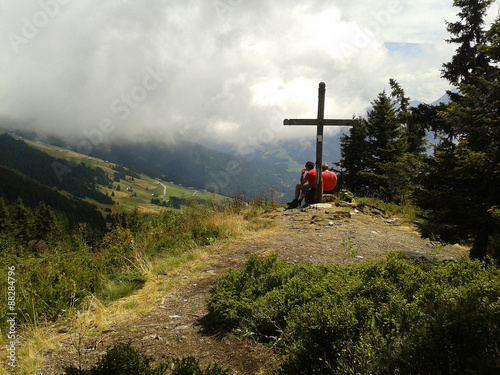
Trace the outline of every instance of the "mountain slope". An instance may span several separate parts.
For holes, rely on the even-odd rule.
[[[7,134],[0,134],[0,164],[9,169],[17,171],[42,185],[70,192],[73,196],[81,198],[87,197],[104,204],[112,204],[112,199],[96,189],[98,183],[104,185],[108,183],[108,178],[102,169],[93,169],[81,164],[70,163],[58,160],[39,150],[33,148],[21,140],[17,140]]]
[[[64,214],[66,220],[71,228],[75,227],[79,223],[87,223],[93,228],[104,231],[106,227],[103,215],[97,210],[95,206],[80,199],[72,199],[65,196],[55,189],[52,189],[14,171],[6,168],[0,165],[0,195],[9,202],[13,202],[21,197],[24,205],[34,208],[41,202],[44,202],[55,210]]]
[[[234,334],[224,335],[207,318],[206,300],[217,277],[231,269],[241,269],[251,253],[262,258],[276,251],[280,260],[297,264],[338,264],[344,266],[363,263],[383,258],[391,251],[403,251],[418,258],[435,257],[443,259],[455,259],[468,256],[465,249],[449,245],[437,248],[431,241],[421,238],[412,228],[399,225],[378,215],[373,216],[334,207],[318,209],[274,211],[258,219],[275,224],[257,232],[252,231],[240,238],[224,244],[202,249],[198,257],[167,274],[154,275],[142,290],[106,309],[95,313],[106,317],[101,326],[95,326],[87,336],[82,335],[83,345],[90,347],[100,338],[97,350],[86,351],[84,355],[89,364],[107,347],[126,342],[142,350],[156,361],[167,355],[177,357],[193,356],[206,366],[214,361],[236,373],[248,375],[262,373],[276,360],[270,346],[256,343],[250,336],[240,337]],[[44,366],[38,370],[41,375],[61,372],[61,366],[78,366],[76,350],[68,338],[68,332],[80,332],[81,323],[72,319],[58,322],[49,336],[58,338],[59,347],[46,352]],[[124,310],[128,305],[140,305],[144,309]],[[184,275],[181,281],[170,283],[173,279],[179,279],[179,275]],[[309,246],[304,246],[304,237],[309,239]]]
[[[107,227],[103,217],[130,211],[137,207],[142,211],[158,211],[161,206],[171,205],[177,207],[187,200],[212,198],[221,199],[221,197],[156,180],[145,175],[140,175],[133,171],[119,165],[94,158],[50,145],[23,140],[6,133],[0,133],[0,197],[4,198],[8,204],[12,204],[19,198],[29,207],[35,208],[40,202],[44,202],[65,217],[71,228],[82,222],[87,222],[94,228],[103,230]]]
[[[183,142],[172,145],[157,143],[133,143],[109,145],[106,149],[95,150],[94,155],[104,159],[109,159],[155,177],[160,177],[167,181],[174,181],[185,186],[191,186],[198,189],[203,189],[228,196],[233,196],[239,193],[244,193],[250,196],[255,196],[262,192],[267,193],[273,190],[283,192],[290,188],[290,176],[286,166],[282,166],[275,163],[267,163],[261,160],[249,161],[241,156],[228,154],[210,149],[191,142]],[[281,173],[283,169],[286,173]]]
[[[254,197],[263,194],[281,202],[291,198],[295,185],[298,181],[300,171],[308,160],[315,161],[316,154],[314,137],[315,129],[303,130],[307,136],[296,140],[278,142],[274,144],[266,144],[254,145],[248,154],[241,154],[232,146],[212,144],[208,147],[192,142],[185,141],[167,145],[158,141],[142,142],[129,141],[118,143],[95,145],[90,156],[112,161],[153,177],[160,177],[166,181],[171,181],[184,186],[206,190],[227,196],[243,193],[248,197]],[[331,165],[340,159],[340,150],[338,136],[326,136],[323,148],[323,161]],[[42,139],[46,142],[61,147],[77,149],[78,140],[63,140],[41,133],[37,133],[17,132],[30,139]]]

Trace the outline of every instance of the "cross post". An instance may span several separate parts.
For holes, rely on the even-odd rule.
[[[350,119],[324,119],[324,110],[326,86],[324,82],[320,82],[318,92],[318,110],[316,119],[284,119],[283,124],[287,126],[300,125],[317,126],[316,147],[316,161],[315,165],[316,169],[315,193],[316,203],[322,203],[322,162],[323,140],[323,132],[324,126],[352,126],[356,124],[358,120]]]

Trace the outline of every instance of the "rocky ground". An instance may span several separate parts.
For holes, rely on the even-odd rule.
[[[336,263],[348,265],[385,257],[388,252],[403,251],[412,257],[432,257],[438,259],[456,259],[467,255],[467,250],[457,246],[444,246],[421,238],[413,227],[396,218],[388,218],[380,209],[367,207],[358,209],[341,208],[325,205],[325,207],[275,211],[265,214],[264,219],[277,223],[269,229],[256,232],[244,238],[220,245],[211,250],[211,255],[200,260],[197,274],[190,274],[185,270],[179,270],[175,274],[158,276],[162,278],[180,277],[183,281],[173,288],[159,295],[148,311],[137,317],[113,322],[96,334],[84,337],[77,344],[62,328],[53,327],[58,343],[57,348],[45,353],[44,366],[36,373],[42,375],[60,374],[65,366],[91,363],[109,347],[119,343],[128,343],[140,349],[157,361],[165,357],[184,357],[191,356],[197,358],[203,366],[216,362],[221,366],[230,368],[232,374],[253,374],[264,373],[272,367],[274,359],[271,349],[257,344],[250,340],[232,335],[221,335],[206,324],[204,317],[206,313],[205,301],[215,279],[230,268],[240,268],[251,253],[263,256],[276,252],[281,259],[291,263]]]

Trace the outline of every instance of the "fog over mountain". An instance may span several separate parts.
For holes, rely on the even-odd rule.
[[[445,20],[454,21],[457,10],[452,7],[452,1],[419,1],[396,0],[377,2],[362,0],[354,2],[234,0],[113,0],[101,1],[40,0],[32,1],[1,2],[0,8],[0,126],[48,132],[61,137],[73,137],[83,152],[102,144],[121,140],[164,141],[186,140],[229,148],[242,155],[259,145],[275,144],[279,141],[314,136],[313,128],[283,127],[283,118],[310,118],[316,116],[318,82],[323,81],[327,86],[325,113],[326,118],[348,118],[365,114],[371,100],[388,85],[389,78],[395,78],[411,98],[429,102],[436,100],[450,86],[439,77],[442,63],[450,60],[454,48],[446,43]],[[341,129],[326,129],[326,136],[334,136]]]

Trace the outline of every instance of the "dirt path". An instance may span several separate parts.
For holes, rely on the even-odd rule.
[[[160,198],[161,199],[163,199],[165,197],[166,193],[166,189],[167,189],[165,185],[160,181],[158,181],[158,185],[159,183],[163,188],[164,189],[163,193]]]
[[[251,253],[262,256],[276,252],[281,259],[291,263],[338,263],[347,265],[382,258],[390,251],[404,251],[415,257],[430,256],[442,259],[456,259],[467,254],[466,249],[454,246],[440,246],[422,238],[410,227],[401,225],[399,220],[381,217],[377,210],[361,212],[343,210],[339,208],[324,208],[320,209],[291,210],[267,213],[263,218],[278,223],[271,229],[257,232],[246,238],[221,245],[215,248],[210,256],[197,261],[197,273],[181,276],[182,282],[172,290],[161,295],[151,306],[150,311],[134,319],[125,319],[110,325],[96,337],[85,344],[85,362],[90,363],[108,347],[120,343],[130,343],[158,361],[166,356],[177,357],[194,356],[204,366],[215,361],[221,366],[230,368],[233,374],[256,374],[268,368],[272,362],[272,353],[270,349],[256,344],[249,340],[231,335],[221,336],[202,323],[206,312],[205,302],[215,278],[230,268],[240,268]],[[46,354],[45,366],[37,374],[43,375],[60,374],[63,367],[78,364],[75,345],[66,337],[61,336],[58,349]],[[163,275],[162,278],[179,277],[186,270],[180,270],[174,275]]]

